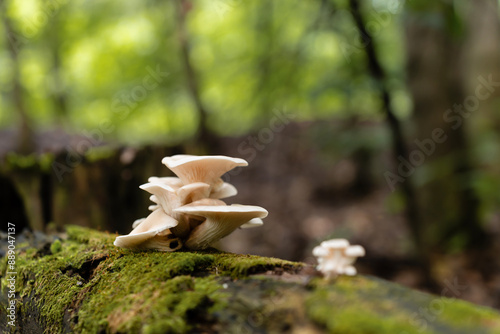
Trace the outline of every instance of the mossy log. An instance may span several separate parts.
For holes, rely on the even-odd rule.
[[[468,303],[451,297],[458,295],[463,287],[456,282],[450,281],[449,289],[439,296],[422,293],[373,277],[342,277],[329,282],[318,276],[313,269],[303,264],[272,258],[226,253],[218,251],[165,253],[151,251],[137,252],[117,248],[112,245],[115,236],[80,227],[67,227],[67,237],[37,250],[27,245],[18,245],[16,264],[16,313],[15,326],[10,326],[7,307],[7,260],[1,260],[2,287],[0,315],[0,332],[5,333],[252,333],[450,333],[500,333],[500,314],[493,310]]]

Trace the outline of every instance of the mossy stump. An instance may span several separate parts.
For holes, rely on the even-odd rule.
[[[16,318],[14,327],[9,325],[7,315],[7,260],[1,261],[2,285],[0,316],[0,332],[5,333],[282,333],[476,333],[500,333],[500,314],[490,309],[476,306],[453,298],[464,288],[456,282],[450,281],[448,290],[437,296],[418,292],[372,277],[343,277],[331,282],[305,274],[305,265],[272,258],[225,253],[214,250],[203,252],[135,252],[117,248],[112,245],[115,236],[80,227],[72,226],[67,229],[68,238],[41,249],[18,246],[16,265]]]

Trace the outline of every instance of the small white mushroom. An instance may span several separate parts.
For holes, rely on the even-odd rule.
[[[193,216],[205,218],[205,220],[193,230],[185,244],[189,248],[194,250],[205,249],[215,242],[226,236],[242,225],[254,218],[264,218],[268,214],[267,210],[257,206],[233,205],[197,205],[197,202],[181,207],[174,211]]]
[[[353,265],[357,258],[365,255],[365,251],[363,247],[358,245],[350,246],[348,241],[345,239],[333,239],[331,240],[325,241],[313,249],[313,255],[318,258],[318,264],[317,269],[323,273],[327,279],[342,274],[351,276],[356,275],[357,271]]]
[[[171,242],[176,240],[170,236],[171,232],[168,229],[175,227],[178,223],[175,219],[164,213],[163,210],[155,210],[128,235],[118,236],[115,240],[114,245],[120,247],[136,249],[157,249],[163,251],[172,251],[178,249],[180,241],[174,242],[171,244],[176,247],[170,247]]]
[[[188,184],[196,182],[201,182],[209,184],[212,188],[213,191],[218,191],[223,184],[221,176],[232,169],[238,166],[247,166],[248,164],[245,160],[238,158],[233,158],[225,156],[202,156],[180,155],[170,157],[166,157],[161,161],[179,177],[183,184]]]

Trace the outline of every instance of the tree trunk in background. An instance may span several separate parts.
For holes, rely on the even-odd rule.
[[[52,99],[55,112],[57,118],[56,123],[62,127],[67,120],[68,112],[68,104],[67,91],[62,74],[63,71],[62,66],[62,61],[60,52],[61,42],[60,31],[61,33],[61,13],[60,13],[52,17],[50,24],[50,28],[48,30],[49,36],[47,36],[50,44],[50,48],[52,59],[52,74],[51,72],[52,80]]]
[[[356,27],[359,32],[360,36],[364,36],[365,44],[363,50],[366,55],[368,70],[373,79],[379,88],[379,95],[382,102],[382,111],[385,115],[386,121],[391,132],[394,160],[398,162],[398,157],[407,155],[408,151],[403,134],[400,122],[396,116],[391,103],[391,99],[389,90],[386,84],[386,74],[377,56],[373,38],[367,28],[367,22],[362,14],[359,0],[350,0],[349,5]],[[430,273],[428,261],[428,255],[427,250],[423,245],[420,215],[419,214],[414,186],[411,179],[407,179],[401,186],[406,205],[406,218],[416,251],[417,255],[426,274]]]
[[[465,47],[467,51],[467,64],[468,90],[472,92],[478,86],[478,77],[488,78],[490,74],[495,82],[500,82],[500,22],[498,14],[498,2],[495,0],[476,0],[467,4],[464,9],[463,15],[466,20],[468,32]],[[500,134],[500,89],[496,88],[489,97],[481,102],[480,111],[473,114],[470,118],[471,127],[475,132],[479,132],[474,138],[474,146],[482,145],[487,140],[491,140],[498,143],[498,139],[491,139],[493,135]],[[500,159],[497,155],[487,156],[483,155],[478,157],[482,167],[486,169],[488,173],[494,173],[498,179],[500,175],[499,165]]]
[[[485,235],[481,227],[478,215],[478,200],[472,188],[471,179],[472,166],[470,160],[466,134],[467,118],[452,110],[460,107],[466,100],[463,67],[463,48],[456,32],[460,25],[452,4],[444,1],[427,1],[407,2],[406,28],[408,79],[409,89],[413,98],[415,130],[414,150],[406,158],[416,166],[416,177],[420,182],[419,198],[420,214],[424,223],[425,247],[468,246],[478,245],[484,242]],[[420,143],[427,142],[427,149],[422,149],[417,143],[417,139]],[[432,136],[440,139],[431,141]],[[442,132],[440,136],[435,134]]]

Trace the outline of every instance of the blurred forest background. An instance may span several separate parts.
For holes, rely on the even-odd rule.
[[[270,213],[263,228],[238,231],[221,242],[220,249],[312,262],[311,249],[325,238],[344,237],[367,248],[367,256],[359,261],[360,271],[440,294],[452,281],[461,283],[453,296],[500,308],[500,20],[498,2],[493,0],[290,0],[286,1],[200,0],[85,1],[81,0],[0,0],[0,216],[4,230],[9,222],[34,231],[62,231],[65,224],[78,224],[123,234],[130,232],[133,220],[146,216],[149,194],[137,188],[150,176],[170,175],[160,158],[177,153],[229,155],[246,159],[251,166],[231,172],[224,178],[240,190],[230,202],[264,206]]]

